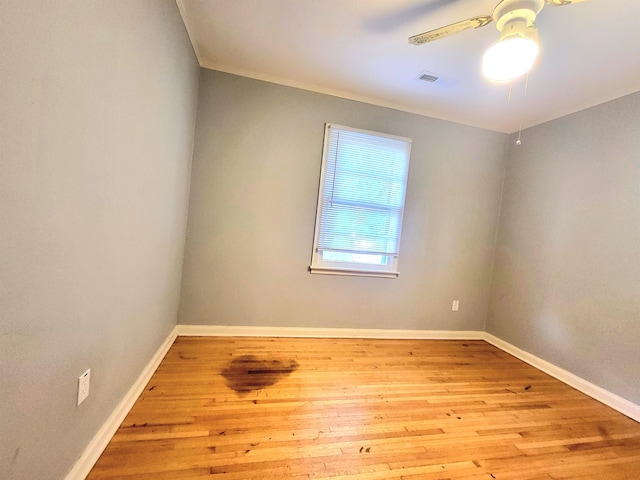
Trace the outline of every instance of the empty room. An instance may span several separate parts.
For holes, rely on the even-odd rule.
[[[640,2],[620,0],[0,0],[0,478],[9,480],[190,479],[485,480],[640,479],[640,28]]]

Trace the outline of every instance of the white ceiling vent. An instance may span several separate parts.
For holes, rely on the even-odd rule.
[[[448,88],[452,87],[455,83],[454,81],[448,78],[443,77],[436,73],[427,71],[423,71],[418,75],[418,80],[440,87]]]

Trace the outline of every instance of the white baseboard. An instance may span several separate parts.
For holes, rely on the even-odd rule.
[[[228,326],[206,325],[177,325],[178,336],[191,336],[270,337],[297,338],[352,338],[375,339],[426,339],[479,340],[484,339],[484,331],[455,331],[421,330],[375,329],[327,328],[283,327],[259,326]]]
[[[177,336],[177,327],[175,327],[158,349],[129,390],[87,446],[81,456],[67,475],[64,480],[84,480],[91,470],[115,433],[131,409],[146,385],[156,370]]]
[[[640,422],[640,406],[635,404],[584,379],[550,363],[511,344],[491,334],[484,332],[484,339],[489,343],[544,372],[570,386],[603,403],[634,420]]]

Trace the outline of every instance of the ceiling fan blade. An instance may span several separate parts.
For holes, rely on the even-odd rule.
[[[563,6],[584,1],[585,0],[546,0],[546,3],[551,6]]]
[[[493,21],[493,16],[478,16],[462,21],[458,22],[420,34],[413,36],[409,38],[409,43],[415,45],[419,45],[452,35],[468,29],[477,29],[485,26]]]

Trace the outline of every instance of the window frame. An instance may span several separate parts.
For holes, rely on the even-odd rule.
[[[309,271],[314,274],[362,276],[389,278],[397,278],[399,274],[398,267],[400,244],[406,198],[411,153],[412,139],[378,132],[359,129],[336,124],[326,123],[325,128],[320,179],[318,194],[312,256]],[[398,247],[394,254],[387,255],[376,253],[369,253],[369,255],[380,255],[387,258],[385,265],[360,262],[330,261],[322,259],[322,251],[337,252],[341,250],[324,249],[319,247],[320,240],[323,208],[323,202],[327,177],[327,169],[330,162],[327,158],[330,146],[329,137],[332,130],[344,131],[403,142],[406,146],[406,161],[404,173],[404,180],[402,202],[397,219],[399,224],[396,239]],[[368,254],[364,252],[347,251],[352,254]]]

